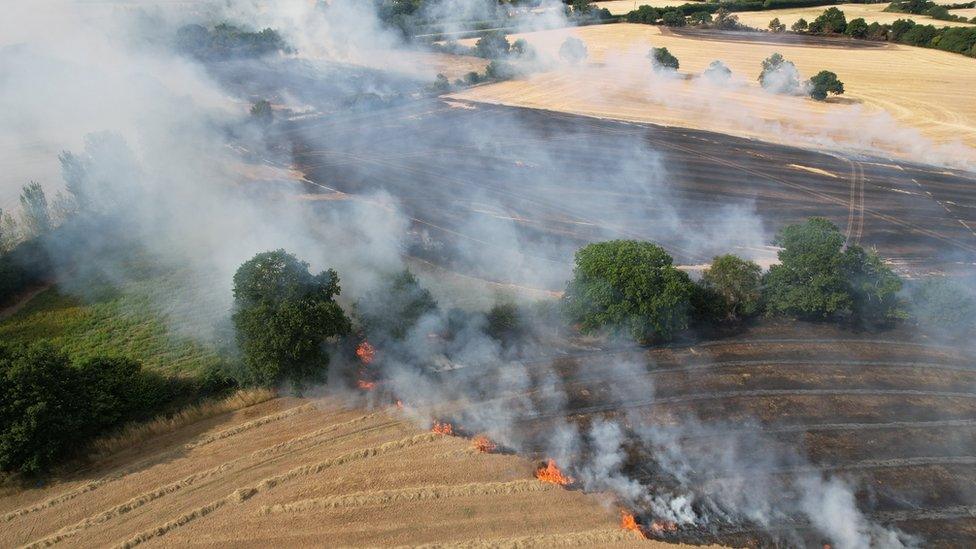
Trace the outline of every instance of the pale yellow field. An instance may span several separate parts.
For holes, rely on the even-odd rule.
[[[143,544],[162,547],[210,546],[231,547],[391,546],[433,544],[479,546],[677,547],[660,543],[639,541],[635,533],[620,529],[618,508],[601,503],[601,498],[534,479],[535,464],[518,456],[479,453],[466,438],[434,434],[413,425],[393,406],[371,411],[326,400],[276,399],[181,428],[113,456],[70,479],[0,497],[0,546],[127,547]]]
[[[976,8],[970,8],[966,9],[959,9],[950,11],[951,14],[963,17],[971,18],[976,17]]]
[[[657,8],[682,5],[687,3],[691,3],[694,0],[612,0],[610,1],[601,1],[594,4],[597,8],[606,8],[614,15],[624,15],[634,10],[643,5],[650,5]]]
[[[717,34],[682,36],[654,26],[615,24],[526,34],[522,36],[553,57],[566,36],[572,34],[585,41],[591,55],[581,67],[563,66],[519,80],[477,87],[455,94],[455,98],[578,113],[593,116],[703,129],[795,145],[857,149],[965,167],[976,166],[976,102],[972,93],[976,86],[976,62],[964,56],[935,50],[890,44],[833,42],[822,46],[777,43],[764,34],[748,40]],[[819,103],[804,97],[775,95],[762,90],[756,82],[762,60],[776,51],[796,63],[804,79],[825,68],[834,71],[845,84],[847,94]],[[730,67],[734,76],[732,84],[711,84],[702,79],[664,77],[654,74],[646,57],[649,48],[664,46],[680,59],[682,75],[698,75],[712,60],[720,59]]]
[[[888,6],[887,2],[879,4],[839,4],[835,6],[844,12],[848,21],[857,18],[864,18],[867,23],[877,22],[884,24],[890,24],[899,19],[911,19],[918,23],[931,24],[937,27],[948,26],[971,26],[971,23],[965,23],[937,20],[924,15],[916,15],[900,13],[891,13],[882,11]],[[740,22],[748,26],[761,29],[766,29],[770,20],[776,18],[789,27],[800,18],[805,18],[810,23],[832,5],[818,7],[794,8],[776,10],[734,13],[738,16]],[[956,10],[951,13],[965,16],[965,10]]]

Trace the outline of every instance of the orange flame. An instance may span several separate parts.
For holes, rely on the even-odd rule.
[[[536,478],[544,482],[548,482],[564,486],[572,483],[573,479],[563,474],[552,459],[549,459],[546,465],[538,468],[535,473]]]
[[[621,527],[626,530],[635,532],[642,538],[647,538],[642,528],[636,521],[634,515],[622,510],[621,513],[622,514],[621,521]]]
[[[369,365],[373,360],[375,356],[375,349],[368,341],[364,341],[358,345],[356,349],[355,354],[364,365]]]
[[[450,423],[444,422],[437,422],[435,421],[431,430],[435,433],[445,435],[453,435],[453,427]]]
[[[653,520],[650,526],[651,531],[655,534],[661,535],[660,534],[676,532],[677,530],[677,524],[674,522],[666,520]]]
[[[369,381],[361,379],[357,381],[357,387],[363,390],[367,390],[368,391],[374,389],[376,385],[376,382]]]
[[[404,407],[403,401],[401,400],[397,400],[396,403],[396,407],[399,409],[403,409]]]
[[[472,441],[473,448],[482,453],[491,453],[496,450],[497,446],[491,439],[484,435],[477,435]]]

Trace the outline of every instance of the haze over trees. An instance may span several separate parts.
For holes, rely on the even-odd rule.
[[[793,63],[784,59],[782,55],[778,53],[774,53],[769,57],[762,61],[762,69],[760,74],[758,80],[763,88],[776,93],[793,93],[799,86],[799,75],[798,71]]]
[[[330,361],[325,346],[329,339],[349,334],[352,324],[335,300],[340,291],[338,274],[332,269],[314,275],[309,272],[309,265],[283,250],[258,254],[240,266],[233,279],[234,310],[232,318],[247,377],[255,383],[267,385],[288,381],[300,388],[305,382],[321,379]]]
[[[419,280],[407,269],[394,273],[382,275],[379,282],[370,293],[357,300],[354,306],[354,316],[369,338],[375,337],[386,338],[399,340],[405,338],[423,316],[437,310],[437,303],[428,290],[419,284]]]
[[[580,39],[573,37],[568,37],[562,44],[559,50],[559,54],[560,58],[574,65],[578,64],[587,58],[588,54],[588,50],[586,44]]]
[[[278,32],[270,28],[266,28],[260,31],[251,31],[226,23],[220,23],[209,29],[199,24],[186,25],[177,31],[176,46],[179,51],[204,60],[216,60],[240,57],[258,57],[278,52],[288,53],[292,51]]]
[[[731,69],[729,69],[721,60],[716,60],[711,62],[707,68],[703,72],[703,76],[713,82],[718,83],[724,82],[730,80],[732,75]]]

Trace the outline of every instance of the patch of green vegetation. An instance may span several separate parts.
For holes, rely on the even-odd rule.
[[[202,344],[188,337],[176,334],[169,323],[178,320],[158,309],[158,298],[165,292],[179,292],[178,276],[157,274],[137,281],[126,283],[116,288],[102,287],[88,301],[74,297],[54,287],[41,293],[14,315],[0,324],[0,341],[29,344],[39,340],[48,340],[76,361],[102,356],[118,356],[140,361],[147,370],[174,375],[196,375],[216,366],[222,361],[214,347]],[[178,321],[203,324],[207,318],[182,318]]]

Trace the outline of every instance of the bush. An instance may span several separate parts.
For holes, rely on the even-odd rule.
[[[682,27],[686,25],[685,16],[680,11],[672,10],[664,12],[661,18],[662,20],[662,24],[669,27]]]
[[[811,23],[808,28],[809,32],[818,33],[843,33],[846,29],[847,24],[845,14],[835,6],[827,9]]]
[[[792,62],[785,60],[782,55],[778,53],[774,54],[762,61],[762,69],[758,79],[762,87],[775,93],[791,93],[799,87],[799,74],[795,66]]]
[[[769,22],[768,27],[769,31],[775,33],[783,33],[786,29],[786,25],[781,23],[778,18],[774,18]]]
[[[233,278],[234,311],[232,316],[249,381],[270,386],[288,380],[299,386],[306,380],[322,379],[330,358],[323,348],[327,339],[348,334],[351,328],[349,320],[334,299],[340,292],[338,273],[330,269],[315,276],[310,273],[307,264],[282,250],[258,254],[239,268]]]
[[[777,244],[783,248],[779,253],[780,264],[772,266],[764,278],[764,295],[768,312],[808,319],[846,319],[871,323],[885,323],[904,317],[904,311],[897,295],[901,288],[901,280],[882,263],[875,253],[865,251],[859,246],[847,244],[844,236],[828,219],[812,218],[803,224],[789,226],[783,229],[777,239]]]
[[[515,303],[507,302],[493,305],[486,315],[486,319],[485,332],[492,338],[502,342],[509,342],[516,339],[521,335],[525,328],[525,324],[521,311]]]
[[[626,17],[627,21],[632,23],[654,24],[661,16],[659,12],[650,6],[646,5],[642,5],[636,10],[629,12]]]
[[[627,333],[637,341],[668,340],[677,332],[688,327],[691,298],[695,287],[686,274],[673,266],[671,257],[661,247],[648,242],[620,240],[589,244],[576,253],[573,276],[564,295],[566,311],[572,321],[585,333],[607,330]]]
[[[844,93],[844,86],[835,73],[824,70],[812,77],[809,82],[809,93],[811,98],[821,101],[827,98],[828,93],[838,95]]]
[[[568,37],[563,43],[559,50],[559,56],[564,60],[574,65],[584,60],[588,55],[588,49],[583,41],[574,37]]]
[[[701,282],[702,286],[715,294],[718,298],[718,305],[717,310],[721,312],[721,319],[732,321],[745,317],[755,315],[759,310],[761,294],[762,271],[759,265],[753,262],[744,260],[734,255],[722,255],[714,258],[710,267],[703,272]]]
[[[475,45],[474,54],[480,57],[488,59],[497,59],[502,58],[508,55],[511,47],[505,33],[501,31],[489,31],[479,38]]]
[[[655,70],[663,69],[676,70],[679,68],[679,61],[675,56],[670,53],[666,47],[659,48],[652,48],[647,57],[651,59]]]
[[[848,23],[844,33],[854,38],[863,38],[867,37],[869,31],[869,27],[866,21],[862,18],[856,18]]]
[[[689,24],[700,26],[706,26],[710,25],[713,21],[713,17],[709,12],[705,11],[698,11],[689,15],[688,20]]]
[[[805,19],[801,18],[794,22],[791,26],[791,30],[795,32],[804,32],[808,30],[808,23]]]

